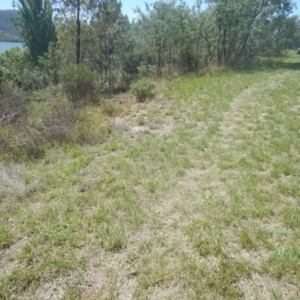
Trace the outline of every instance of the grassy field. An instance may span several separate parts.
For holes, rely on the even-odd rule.
[[[259,68],[248,71],[218,71],[199,77],[180,77],[170,81],[162,81],[157,85],[155,100],[137,104],[132,96],[124,94],[112,100],[118,108],[118,116],[107,120],[112,132],[109,138],[100,144],[83,146],[68,144],[48,149],[43,159],[22,164],[0,164],[0,226],[0,299],[180,299],[300,299],[300,58],[295,56],[283,59],[275,67]],[[99,120],[100,108],[86,108],[93,127],[104,126]]]

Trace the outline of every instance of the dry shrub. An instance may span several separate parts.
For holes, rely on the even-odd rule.
[[[73,134],[73,138],[76,143],[81,144],[93,144],[100,143],[104,142],[106,138],[110,135],[111,131],[110,127],[108,125],[104,124],[100,124],[89,118],[89,117],[85,112],[81,112],[77,119],[76,125]]]
[[[21,161],[25,159],[37,159],[43,157],[45,151],[44,146],[44,142],[39,132],[32,127],[28,127],[16,128],[8,126],[0,131],[0,152],[2,159],[18,161]]]
[[[102,142],[109,133],[109,128],[106,126],[102,126],[96,125],[94,120],[90,120],[89,116],[84,111],[77,108],[71,103],[62,103],[64,104],[57,105],[53,108],[51,116],[47,118],[43,121],[43,127],[42,134],[44,138],[48,141],[63,142],[74,142],[80,144],[94,144],[100,142]]]
[[[71,103],[64,103],[57,105],[53,108],[51,116],[47,118],[43,121],[44,128],[42,133],[45,139],[48,140],[63,141],[67,141],[71,139],[71,133],[75,125],[76,111],[74,107]]]
[[[0,125],[4,126],[7,125],[14,125],[19,123],[22,119],[26,119],[27,114],[27,110],[26,105],[27,99],[24,93],[20,89],[11,87],[8,83],[2,83],[0,87]]]
[[[123,110],[122,107],[111,101],[104,101],[101,105],[101,110],[103,114],[108,116],[110,117],[119,115],[122,111]]]
[[[26,170],[26,169],[23,165],[17,164],[5,164],[1,162],[0,165],[0,195],[2,200],[5,199],[15,196],[19,197],[25,194],[26,192],[26,185],[25,181],[23,177]]]
[[[16,137],[18,147],[16,147],[17,152],[16,153],[17,157],[21,156],[23,152],[27,158],[30,159],[38,159],[43,157],[45,153],[45,148],[44,141],[42,137],[39,132],[32,128],[27,128],[27,130],[23,131],[21,134]]]
[[[111,131],[114,131],[118,133],[128,132],[130,130],[130,126],[123,122],[121,119],[117,118],[109,122],[109,129],[110,127]]]

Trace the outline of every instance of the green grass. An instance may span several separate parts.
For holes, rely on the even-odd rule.
[[[0,266],[3,271],[0,277],[0,299],[37,299],[41,298],[78,299],[262,299],[295,299],[299,297],[300,283],[299,248],[300,148],[299,127],[300,71],[295,67],[300,63],[297,55],[277,61],[277,67],[235,71],[231,70],[217,71],[209,75],[180,77],[174,81],[161,81],[156,87],[157,98],[144,103],[134,103],[129,99],[127,105],[113,106],[107,102],[103,108],[87,107],[82,115],[82,130],[99,133],[110,132],[105,138],[89,144],[60,143],[46,150],[44,158],[36,161],[26,161],[20,172],[15,172],[13,161],[0,169],[8,184],[0,186],[0,193],[3,199],[0,203]],[[107,124],[117,116],[123,121],[115,129]],[[130,129],[138,126],[149,128],[149,133],[135,133]],[[127,130],[118,130],[121,125]]]

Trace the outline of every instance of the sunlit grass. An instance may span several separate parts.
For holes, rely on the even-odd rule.
[[[16,177],[11,176],[9,189],[2,187],[0,194],[5,196],[1,202],[0,263],[3,270],[0,280],[0,299],[34,299],[44,292],[44,298],[81,299],[118,299],[122,296],[134,299],[238,299],[252,295],[258,299],[281,299],[296,297],[300,288],[299,257],[299,169],[300,165],[299,112],[299,88],[300,72],[292,66],[299,61],[299,57],[283,58],[284,68],[263,68],[249,72],[243,71],[224,70],[201,76],[180,77],[172,82],[161,82],[156,86],[161,97],[137,105],[133,113],[126,115],[126,106],[106,104],[101,107],[86,107],[78,119],[72,135],[82,135],[82,142],[59,143],[47,149],[43,159],[25,162],[26,168]],[[149,133],[136,134],[130,130],[133,126],[150,127]],[[118,116],[127,130],[120,130],[109,123]],[[24,185],[24,189],[12,193],[14,183]],[[259,276],[266,278],[263,283],[257,282]]]

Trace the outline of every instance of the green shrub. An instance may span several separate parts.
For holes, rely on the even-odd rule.
[[[115,116],[119,115],[122,111],[122,107],[121,106],[116,104],[111,101],[108,100],[101,103],[101,110],[104,115],[112,117]]]
[[[154,81],[153,81],[149,79],[141,79],[132,85],[131,90],[131,91],[135,96],[137,100],[137,101],[142,102],[146,99],[154,96],[154,91],[155,85]]]
[[[45,88],[48,86],[50,81],[47,75],[38,67],[28,67],[24,68],[23,73],[21,77],[21,85],[24,90],[29,91],[27,90],[36,91]]]
[[[146,67],[153,64],[154,60],[149,50],[144,48],[145,49],[138,50],[134,50],[128,53],[124,56],[122,60],[123,66],[123,71],[124,71],[128,74],[133,75],[137,75],[139,72],[139,67],[142,65],[146,66]]]
[[[17,86],[21,86],[22,80],[22,75],[25,68],[28,64],[26,57],[27,50],[22,51],[20,48],[16,47],[11,49],[5,51],[5,52],[0,54],[0,67],[2,75],[3,80],[10,82]]]
[[[41,57],[39,57],[39,64],[41,68],[46,75],[49,80],[49,82],[55,85],[59,83],[59,73],[61,66],[62,62],[61,53],[58,49],[53,42],[49,42],[48,52],[46,53]]]
[[[94,100],[96,92],[96,85],[95,74],[87,67],[83,65],[70,65],[63,68],[60,74],[61,81],[63,90],[66,94],[69,100],[70,100],[76,105],[83,101],[90,100]]]
[[[155,77],[155,76],[157,73],[157,69],[155,65],[149,65],[141,64],[138,68],[139,75],[142,77]]]

